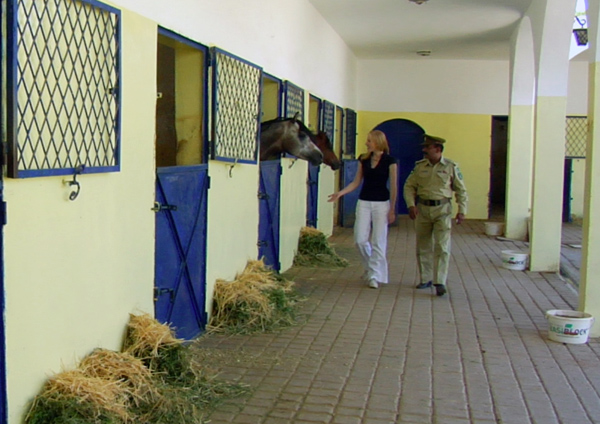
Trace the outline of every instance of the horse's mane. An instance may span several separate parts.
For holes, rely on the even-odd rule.
[[[268,128],[274,124],[289,120],[293,119],[294,118],[289,118],[279,117],[274,119],[263,122],[260,124],[262,129],[264,130]]]
[[[306,133],[313,142],[316,142],[316,137],[314,133],[300,120],[296,118],[292,117],[280,117],[267,121],[261,123],[261,131],[265,131],[275,124],[287,121],[294,121],[298,123],[301,132]]]

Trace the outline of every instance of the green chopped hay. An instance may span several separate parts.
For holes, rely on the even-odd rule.
[[[295,324],[297,305],[299,298],[294,288],[294,283],[280,278],[270,269],[265,266],[263,260],[249,261],[242,273],[237,275],[234,281],[217,280],[214,293],[214,304],[212,317],[207,329],[211,332],[248,333],[270,331]]]
[[[321,266],[344,267],[348,266],[348,261],[338,255],[330,245],[325,236],[321,231],[311,227],[302,227],[298,244],[298,250],[293,261],[295,266]]]
[[[156,382],[162,396],[161,401],[154,405],[146,405],[132,409],[139,418],[139,423],[182,424],[203,424],[210,411],[225,400],[246,395],[250,392],[249,387],[243,384],[227,382],[211,377],[198,375],[196,379],[185,384],[166,383],[163,379]]]
[[[41,392],[31,403],[29,411],[25,419],[27,424],[204,424],[209,413],[218,404],[227,399],[244,395],[249,392],[249,386],[219,380],[205,369],[195,359],[189,345],[184,345],[182,340],[175,338],[173,331],[169,326],[159,323],[148,315],[131,316],[123,352],[114,352],[98,348],[81,361],[77,369],[59,373],[49,379]]]

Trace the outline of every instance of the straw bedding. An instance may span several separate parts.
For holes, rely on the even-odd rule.
[[[204,423],[204,417],[209,410],[223,399],[242,395],[248,392],[248,388],[240,384],[224,382],[206,374],[193,359],[188,348],[181,339],[177,339],[172,328],[158,322],[148,315],[131,315],[123,352],[96,349],[81,361],[76,369],[61,372],[48,379],[41,392],[33,400],[25,420],[26,424],[113,424],[148,423],[173,424]]]
[[[348,261],[338,255],[328,242],[324,233],[312,227],[302,227],[298,245],[298,250],[294,259],[294,265],[299,266],[323,266],[344,267],[348,266]]]
[[[297,304],[299,298],[294,289],[294,283],[281,279],[271,270],[265,266],[262,260],[248,262],[243,272],[235,277],[234,281],[217,280],[215,287],[213,313],[207,330],[214,332],[247,333],[274,330],[294,323]]]

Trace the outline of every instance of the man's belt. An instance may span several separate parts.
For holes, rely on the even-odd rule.
[[[437,200],[421,199],[420,197],[418,200],[417,198],[417,203],[427,206],[439,206],[450,202],[450,198],[445,198]]]

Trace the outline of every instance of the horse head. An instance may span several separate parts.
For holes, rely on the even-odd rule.
[[[279,157],[282,153],[286,153],[308,161],[314,165],[320,165],[323,161],[323,154],[313,141],[317,140],[310,130],[295,116],[294,118],[280,118],[262,123],[261,126],[260,151],[260,161],[267,160]]]
[[[333,150],[333,146],[327,134],[323,131],[319,131],[316,136],[316,144],[323,154],[323,162],[334,170],[338,170],[341,166],[341,162]]]

